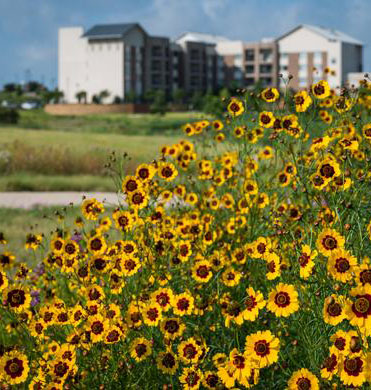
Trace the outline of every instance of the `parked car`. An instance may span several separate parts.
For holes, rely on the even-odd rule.
[[[33,101],[27,101],[22,103],[21,104],[21,109],[26,110],[30,110],[37,109],[39,106],[39,102]]]

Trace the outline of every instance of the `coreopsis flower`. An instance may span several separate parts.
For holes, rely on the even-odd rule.
[[[6,275],[5,272],[4,272],[0,270],[0,292],[7,288],[8,284],[8,280]]]
[[[31,296],[27,289],[24,286],[11,284],[7,288],[3,289],[3,299],[7,307],[11,310],[17,313],[25,311],[30,308],[31,302]]]
[[[162,313],[161,306],[156,302],[151,302],[142,310],[143,322],[148,325],[151,326],[157,326],[160,321],[162,318]]]
[[[290,378],[288,382],[288,390],[318,390],[320,389],[319,384],[318,378],[312,373],[307,369],[303,368],[299,370],[294,372]]]
[[[146,207],[148,203],[149,197],[147,193],[141,189],[138,189],[128,194],[128,198],[127,199],[130,206],[135,210],[140,210]]]
[[[349,353],[350,349],[350,335],[342,330],[338,330],[338,331],[331,336],[330,337],[330,341],[334,344],[332,345],[336,348],[337,354],[346,355]]]
[[[205,389],[211,390],[216,389],[221,386],[221,381],[218,376],[216,372],[208,371],[207,371],[203,373],[203,376],[202,385],[207,388]]]
[[[277,89],[275,88],[267,88],[263,90],[260,95],[263,100],[269,103],[274,102],[279,98],[279,93]]]
[[[222,281],[226,286],[233,287],[239,284],[239,282],[242,276],[240,272],[239,272],[234,269],[235,268],[229,267],[222,273]]]
[[[343,248],[345,241],[344,237],[341,236],[336,230],[332,229],[325,229],[319,234],[316,242],[316,246],[319,252],[320,253],[327,257],[331,256],[332,253],[337,250]]]
[[[243,318],[248,321],[255,321],[259,314],[259,310],[263,308],[264,307],[266,303],[262,294],[260,291],[256,291],[251,287],[250,287],[246,289],[247,296],[245,297],[243,302],[244,304]]]
[[[137,257],[132,256],[128,257],[124,256],[121,260],[120,263],[121,271],[124,276],[132,276],[137,273],[140,268],[141,268],[141,264]]]
[[[299,309],[298,294],[293,285],[279,283],[269,294],[267,306],[267,309],[274,313],[278,317],[288,317]]]
[[[299,92],[294,95],[294,101],[297,113],[298,112],[303,112],[307,111],[307,110],[312,103],[312,100],[308,93],[304,90]]]
[[[127,194],[127,195],[140,189],[143,187],[143,184],[140,179],[135,176],[130,176],[130,175],[125,177],[122,183],[122,189],[123,193]]]
[[[0,359],[0,380],[4,383],[10,385],[15,385],[26,382],[27,378],[30,368],[28,359],[26,355],[15,350],[9,352],[4,354]]]
[[[325,322],[331,325],[335,326],[342,322],[343,320],[347,318],[345,310],[345,296],[337,296],[333,294],[326,298],[324,302],[323,314],[323,318]]]
[[[333,346],[331,346],[329,350],[329,356],[326,358],[322,364],[321,371],[321,377],[324,379],[328,380],[332,380],[333,376],[338,374],[339,364],[340,362],[338,350]]]
[[[318,99],[323,99],[327,98],[330,94],[330,89],[329,85],[327,81],[322,80],[317,83],[313,84],[311,90],[314,96]]]
[[[339,281],[344,283],[348,282],[353,279],[354,270],[357,265],[357,259],[344,249],[342,247],[331,252],[327,264],[327,269],[330,275],[335,279]]]
[[[219,120],[214,120],[216,121],[213,121],[211,125],[212,125],[213,129],[217,131],[221,131],[224,127],[224,126],[223,122]]]
[[[86,219],[91,220],[96,220],[100,214],[104,212],[104,207],[102,203],[98,201],[94,198],[90,199],[88,199],[84,200],[81,206],[81,209],[83,214]]]
[[[152,351],[152,345],[150,341],[142,337],[137,337],[139,338],[134,339],[131,344],[130,347],[130,353],[131,357],[135,359],[138,362],[140,362],[147,358],[147,357],[151,355]]]
[[[202,283],[207,283],[211,278],[213,274],[212,273],[212,268],[210,263],[206,260],[204,260],[196,262],[192,268],[192,276],[197,282]]]
[[[174,295],[171,302],[174,314],[181,316],[188,315],[192,314],[192,312],[194,308],[194,299],[190,294],[186,293],[181,293],[183,294]]]
[[[169,317],[171,318],[163,318],[160,324],[160,329],[164,336],[168,339],[173,340],[182,335],[185,329],[185,326],[183,322],[178,318],[174,317]]]
[[[175,178],[178,174],[178,172],[174,165],[174,164],[167,162],[163,162],[159,163],[157,171],[160,178],[161,178],[167,181],[171,181],[175,179]]]
[[[200,387],[203,376],[201,370],[195,367],[187,367],[183,368],[182,374],[179,378],[180,382],[182,385],[183,390],[196,390]]]
[[[15,260],[15,256],[10,252],[8,251],[6,251],[0,254],[0,269],[4,269],[5,270],[10,269],[13,265]]]
[[[242,101],[236,98],[232,98],[229,103],[227,107],[228,112],[234,117],[236,117],[242,115],[245,110],[245,109],[244,105]]]
[[[339,176],[340,176],[341,173],[339,165],[334,159],[330,158],[325,158],[324,160],[320,161],[317,165],[317,174],[321,176],[325,179],[331,180]]]
[[[266,265],[267,269],[266,276],[268,280],[273,280],[280,276],[281,275],[280,260],[279,256],[275,253],[274,252],[270,252],[263,258],[265,259],[267,264]]]
[[[267,111],[263,111],[259,113],[259,125],[265,128],[270,128],[272,127],[275,120],[275,118],[272,112]]]
[[[164,352],[160,352],[156,358],[156,361],[158,369],[165,374],[167,374],[174,375],[179,366],[179,364],[177,358],[174,353],[169,350]]]
[[[280,348],[280,343],[279,339],[268,330],[266,331],[259,331],[246,337],[245,348],[245,352],[253,362],[253,365],[259,369],[265,367],[269,366],[278,361],[278,355]]]
[[[36,250],[40,245],[42,241],[43,237],[42,235],[38,234],[28,234],[26,238],[25,249],[29,249]]]
[[[339,375],[341,380],[345,385],[350,386],[354,386],[358,387],[363,385],[366,380],[367,370],[367,364],[365,359],[361,355],[356,357],[345,357],[339,365]]]
[[[367,285],[361,286],[354,288],[350,291],[351,299],[348,301],[346,309],[347,318],[349,319],[350,324],[359,328],[361,332],[366,334],[367,336],[371,336],[371,287],[368,283]]]
[[[252,369],[251,362],[246,352],[244,354],[240,352],[235,348],[230,352],[229,361],[229,368],[233,375],[234,380],[238,381],[242,386],[248,386],[249,377],[250,377]],[[223,378],[221,378],[223,382]]]
[[[147,183],[151,180],[152,180],[156,173],[156,169],[153,164],[140,164],[136,169],[136,177],[138,177],[141,181],[143,183]]]
[[[202,351],[196,341],[193,337],[191,337],[181,342],[178,346],[178,355],[181,361],[182,361],[186,364],[194,364],[198,361],[200,356],[201,356]]]
[[[95,235],[89,239],[87,245],[87,249],[94,255],[103,255],[107,249],[107,245],[105,240],[103,236],[99,235]]]
[[[364,137],[365,138],[370,141],[371,139],[371,123],[369,123],[365,124],[362,128],[362,133]]]
[[[312,273],[313,268],[315,264],[313,260],[317,257],[317,251],[315,250],[312,251],[309,245],[303,245],[301,249],[300,255],[298,259],[298,261],[300,268],[300,277],[304,279],[307,279]]]

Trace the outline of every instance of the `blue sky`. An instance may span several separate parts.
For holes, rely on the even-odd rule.
[[[264,37],[276,37],[301,23],[317,24],[341,30],[364,42],[366,46],[364,53],[364,70],[371,71],[371,35],[370,31],[371,17],[371,0],[62,0],[0,0],[0,45],[1,49],[0,66],[0,85],[9,82],[19,82],[28,78],[44,81],[49,85],[57,82],[57,32],[59,27],[81,25],[87,28],[94,24],[122,22],[139,22],[148,33],[152,34],[176,37],[185,31],[197,31],[223,35],[230,38],[249,41],[258,40]]]

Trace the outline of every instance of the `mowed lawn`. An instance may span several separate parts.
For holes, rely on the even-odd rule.
[[[115,152],[118,162],[125,152],[128,156],[119,168],[125,174],[132,173],[138,164],[158,158],[160,147],[177,142],[184,136],[181,129],[184,124],[205,118],[205,114],[194,112],[168,113],[162,116],[151,114],[114,114],[79,116],[56,116],[48,114],[41,110],[21,111],[19,124],[10,126],[0,126],[0,191],[115,191],[116,187],[109,171],[105,167],[110,153]]]

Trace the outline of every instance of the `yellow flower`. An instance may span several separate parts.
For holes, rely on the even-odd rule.
[[[327,81],[322,80],[317,83],[313,84],[311,89],[314,96],[319,99],[323,99],[327,98],[330,94],[330,89],[329,85]]]
[[[240,116],[245,110],[245,108],[243,102],[235,98],[232,98],[229,103],[227,107],[228,112],[234,117]]]
[[[261,368],[269,366],[278,361],[278,355],[280,348],[280,343],[279,339],[268,330],[266,331],[259,331],[246,337],[245,350],[245,354],[253,361],[253,365],[257,368]]]
[[[272,127],[275,120],[275,118],[272,112],[266,111],[264,111],[259,113],[259,125],[265,127],[265,128],[269,128]]]
[[[210,263],[206,260],[202,260],[195,263],[192,269],[192,277],[197,281],[201,283],[206,283],[209,281],[213,274],[212,273],[212,268]]]
[[[310,247],[307,245],[303,245],[301,249],[301,253],[298,259],[298,260],[300,267],[300,277],[304,279],[306,279],[311,275],[312,271],[313,268],[315,264],[313,260],[317,255],[318,254],[316,250],[312,251]]]
[[[329,257],[332,253],[338,249],[342,249],[344,245],[345,241],[344,237],[341,236],[336,230],[332,229],[324,229],[319,235],[316,242],[316,246],[319,252],[320,253],[327,257]]]
[[[348,301],[346,308],[347,319],[348,318],[351,325],[359,327],[362,333],[364,333],[368,336],[371,336],[371,285],[367,284],[367,285],[357,287],[352,289],[350,293],[352,299]]]
[[[174,375],[176,371],[178,368],[179,364],[175,355],[169,349],[168,351],[159,353],[156,359],[158,369],[164,373],[165,374],[167,374]]]
[[[194,308],[194,299],[190,294],[186,293],[181,293],[183,294],[174,295],[172,299],[172,305],[174,314],[181,316],[188,315],[192,314],[192,312]]]
[[[308,369],[302,368],[301,370],[295,371],[288,381],[288,390],[302,390],[307,389],[314,390],[318,390],[320,389],[319,384],[319,382],[316,376],[309,371]]]
[[[26,355],[14,350],[6,353],[0,358],[0,381],[6,384],[10,385],[14,385],[22,383],[26,381],[30,369],[28,359]]]
[[[174,165],[174,164],[166,162],[161,162],[158,167],[158,170],[157,170],[159,177],[167,181],[171,181],[175,179],[175,178],[178,174],[178,172]]]
[[[267,88],[263,90],[260,95],[263,100],[270,103],[273,102],[275,102],[279,97],[279,93],[277,89],[275,88]]]
[[[202,351],[200,347],[197,343],[195,339],[192,337],[186,340],[181,342],[178,346],[178,355],[181,360],[186,364],[193,364],[197,363],[198,360],[201,355]]]
[[[347,318],[345,311],[345,296],[337,296],[333,294],[326,298],[324,302],[323,314],[323,318],[325,322],[331,325],[335,326],[342,322],[343,320]]]
[[[179,378],[179,379],[182,384],[182,386],[183,390],[196,390],[200,387],[203,376],[202,372],[198,368],[194,367],[185,367],[182,372],[182,374]]]
[[[331,276],[337,280],[344,283],[348,282],[353,279],[354,270],[357,264],[357,259],[353,256],[347,251],[341,248],[331,251],[328,261],[327,265],[327,269]]]
[[[345,385],[358,387],[363,385],[366,380],[367,369],[366,364],[367,366],[366,360],[360,356],[355,357],[345,357],[339,365],[339,374],[341,380]]]
[[[142,314],[144,323],[150,326],[157,326],[160,321],[162,318],[162,310],[160,305],[156,302],[151,302],[142,310]]]
[[[130,346],[130,353],[131,357],[135,359],[138,362],[142,361],[148,357],[152,352],[152,345],[150,341],[142,337],[140,337],[133,340]]]
[[[272,312],[278,317],[288,317],[299,309],[298,294],[295,289],[293,285],[279,283],[270,293],[268,299],[267,308]]]
[[[305,112],[309,107],[312,103],[312,100],[308,93],[304,90],[299,92],[294,95],[294,100],[297,113],[298,112]]]
[[[94,198],[90,199],[87,199],[82,203],[81,208],[83,214],[86,219],[91,220],[96,220],[98,217],[98,215],[104,212],[104,207],[102,203],[98,201]]]

